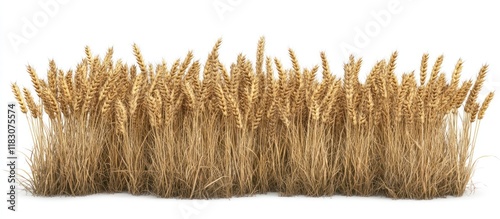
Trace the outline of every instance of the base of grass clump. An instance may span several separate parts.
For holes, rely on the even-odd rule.
[[[357,80],[362,60],[351,57],[345,65],[343,78],[338,78],[331,73],[325,54],[321,53],[321,67],[301,68],[293,50],[289,50],[292,68],[285,69],[280,60],[264,56],[264,39],[260,39],[255,64],[241,54],[229,69],[218,60],[219,39],[203,65],[193,59],[192,53],[168,66],[164,63],[154,65],[146,63],[136,45],[132,48],[138,64],[130,66],[112,59],[112,49],[101,59],[86,48],[86,57],[73,70],[63,71],[51,60],[46,80],[40,78],[31,66],[28,70],[38,99],[33,98],[29,89],[21,90],[13,83],[14,93],[29,121],[33,139],[33,150],[29,158],[31,173],[24,182],[27,189],[35,195],[47,196],[62,195],[82,195],[105,192],[128,192],[134,194],[154,194],[160,197],[205,198],[242,196],[276,191],[283,195],[328,196],[336,194],[368,196],[382,194],[394,198],[427,199],[437,197],[462,195],[471,177],[474,163],[472,159],[479,124],[493,95],[489,94],[481,105],[477,99],[486,76],[487,66],[481,68],[476,80],[460,81],[463,61],[458,61],[449,81],[441,71],[442,56],[429,68],[427,54],[423,55],[419,74],[410,73],[398,78],[395,72],[397,53],[375,64],[364,82]],[[322,74],[322,80],[317,80],[317,74]]]

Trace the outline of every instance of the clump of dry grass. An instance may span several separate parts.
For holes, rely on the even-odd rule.
[[[477,98],[485,79],[487,66],[481,68],[475,81],[461,81],[462,60],[458,61],[449,82],[441,71],[442,55],[430,68],[428,54],[423,55],[419,76],[413,72],[398,77],[395,72],[397,53],[393,53],[389,60],[381,60],[375,64],[364,82],[358,80],[362,61],[351,56],[345,65],[343,79],[332,75],[325,53],[320,53],[321,65],[303,69],[293,50],[289,50],[292,68],[286,69],[280,60],[264,56],[265,43],[263,37],[258,44],[255,65],[242,54],[228,69],[217,59],[221,40],[217,41],[203,66],[189,53],[169,66],[165,63],[154,65],[146,63],[138,47],[132,46],[138,64],[130,66],[112,59],[113,50],[109,49],[103,59],[93,55],[89,47],[85,48],[85,57],[74,70],[62,71],[50,60],[46,81],[40,78],[31,65],[27,68],[38,99],[34,99],[28,89],[12,85],[13,92],[30,124],[34,146],[29,158],[31,172],[24,186],[35,195],[82,195],[103,192],[129,192],[133,194],[151,193],[161,197],[206,198],[240,196],[277,191],[284,195],[299,195],[320,196],[338,194],[367,196],[381,194],[394,198],[426,199],[450,195],[459,196],[463,194],[470,179],[474,165],[473,156],[479,123],[493,97],[491,92],[480,105]],[[316,80],[320,70],[323,80]]]

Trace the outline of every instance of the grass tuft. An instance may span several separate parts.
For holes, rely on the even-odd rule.
[[[130,66],[119,61],[113,61],[113,48],[109,49],[103,59],[93,55],[89,47],[85,47],[85,57],[72,72],[60,70],[54,61],[50,59],[47,81],[40,79],[32,67],[27,67],[38,101],[28,89],[12,85],[14,95],[28,119],[33,139],[33,151],[28,158],[31,171],[24,184],[32,194],[43,196],[66,195],[82,195],[105,192],[151,193],[160,197],[209,198],[240,196],[271,192],[289,195],[323,196],[337,194],[366,196],[383,195],[393,198],[427,199],[446,196],[461,196],[465,191],[474,169],[473,154],[479,125],[495,93],[491,93],[479,104],[478,96],[486,77],[487,65],[481,68],[476,80],[460,81],[463,61],[458,61],[449,82],[441,71],[443,56],[439,56],[428,73],[428,54],[423,54],[419,73],[408,73],[399,78],[395,72],[398,53],[394,52],[389,59],[376,62],[364,82],[359,80],[361,60],[351,56],[344,66],[344,78],[333,76],[324,52],[320,53],[322,80],[316,77],[319,66],[302,68],[293,49],[289,49],[291,68],[287,69],[281,60],[264,55],[265,39],[258,40],[255,66],[243,54],[227,69],[218,59],[222,39],[217,41],[203,66],[193,59],[192,51],[168,67],[165,62],[155,65],[146,63],[138,46],[134,43],[133,50],[137,63]]]

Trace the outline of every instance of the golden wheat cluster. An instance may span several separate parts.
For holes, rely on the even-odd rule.
[[[474,166],[473,153],[479,123],[493,97],[491,92],[482,103],[478,103],[478,95],[485,80],[487,65],[481,68],[476,80],[460,81],[463,61],[458,61],[450,79],[441,71],[442,55],[429,67],[427,54],[423,55],[419,74],[409,73],[398,78],[395,72],[397,53],[375,64],[363,83],[358,78],[362,60],[351,57],[345,65],[343,79],[332,75],[325,53],[321,53],[321,67],[302,68],[293,51],[289,50],[292,69],[285,69],[281,61],[264,56],[264,39],[260,38],[255,64],[241,54],[228,70],[218,59],[219,39],[204,64],[194,60],[191,52],[168,67],[166,63],[154,65],[145,63],[138,46],[132,46],[138,64],[130,66],[112,59],[112,49],[101,59],[86,48],[86,56],[75,70],[63,71],[51,60],[46,80],[40,78],[32,67],[27,68],[39,100],[33,97],[29,89],[11,86],[23,113],[27,113],[34,144],[29,160],[31,172],[23,183],[34,195],[82,195],[105,192],[128,192],[134,194],[153,194],[160,197],[205,198],[240,196],[271,192],[289,195],[326,196],[337,194],[366,196],[383,195],[394,198],[426,199],[445,196],[461,196],[466,189]]]

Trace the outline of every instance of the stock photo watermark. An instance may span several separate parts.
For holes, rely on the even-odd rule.
[[[343,55],[347,57],[352,54],[359,54],[361,50],[369,46],[373,39],[379,36],[384,28],[389,27],[393,19],[398,15],[404,10],[404,3],[412,0],[403,1],[397,0],[388,1],[385,7],[379,10],[373,10],[370,12],[370,16],[372,19],[364,23],[363,25],[354,27],[354,37],[348,42],[344,41],[339,44],[340,50]]]
[[[212,2],[212,6],[218,16],[221,21],[224,21],[226,15],[229,13],[234,11],[236,7],[237,7],[242,4],[242,0],[215,0]]]
[[[39,9],[29,16],[20,17],[22,24],[17,30],[8,33],[7,37],[11,46],[15,53],[18,53],[22,45],[27,45],[31,39],[35,38],[39,33],[41,29],[45,27],[50,23],[50,19],[55,17],[60,11],[61,7],[67,4],[70,0],[39,0],[37,3]]]
[[[183,219],[189,219],[200,215],[201,212],[209,205],[209,201],[207,200],[192,200],[188,202],[190,203],[179,203],[178,205],[178,209]]]

